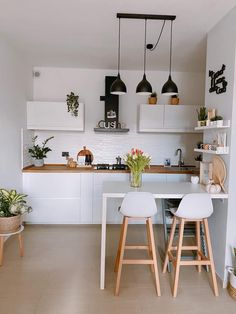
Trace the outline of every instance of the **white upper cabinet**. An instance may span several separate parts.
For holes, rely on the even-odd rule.
[[[164,126],[164,107],[166,106],[160,105],[140,105],[139,118],[139,131],[142,132],[155,132],[159,129],[162,129]]]
[[[66,102],[50,102],[32,101],[27,103],[27,129],[46,130],[51,130],[80,131],[84,131],[84,104],[82,103],[79,104],[78,113],[77,117],[72,116],[67,110],[67,106]]]
[[[186,105],[144,105],[140,105],[139,117],[139,121],[138,132],[160,132],[164,133],[178,132],[180,133],[183,132],[195,133],[194,128],[196,125],[197,118],[197,114],[196,110],[200,106]]]

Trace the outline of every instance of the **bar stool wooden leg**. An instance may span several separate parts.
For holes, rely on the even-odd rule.
[[[177,250],[176,263],[174,279],[173,293],[173,297],[176,297],[177,295],[178,284],[179,278],[180,265],[181,257],[182,247],[183,239],[184,227],[185,221],[182,217],[180,220],[179,231],[179,236]]]
[[[170,235],[168,245],[166,251],[165,258],[163,266],[163,273],[166,273],[167,267],[169,260],[169,252],[171,249],[173,243],[175,232],[177,220],[175,216],[173,217],[173,221],[172,223]]]
[[[203,221],[205,232],[206,241],[207,247],[208,255],[210,262],[211,273],[212,275],[213,289],[215,296],[219,296],[218,287],[216,277],[214,262],[213,257],[211,242],[210,237],[208,222],[209,221],[205,218]]]
[[[4,238],[2,235],[0,238],[0,266],[2,266],[3,262],[3,256],[4,242]]]
[[[148,218],[147,222],[148,222],[149,231],[151,244],[152,249],[153,263],[154,268],[155,280],[156,291],[158,296],[161,296],[160,285],[158,269],[157,264],[156,251],[155,247],[155,243],[153,229],[152,222],[151,218]]]
[[[19,233],[18,236],[19,243],[19,247],[20,257],[23,257],[24,255],[24,251],[23,238],[22,233]]]
[[[120,258],[121,246],[123,236],[124,228],[124,223],[125,217],[123,217],[123,222],[121,228],[120,235],[119,244],[118,248],[117,253],[115,264],[114,272],[117,272],[118,271],[118,267]]]
[[[122,239],[121,244],[120,256],[118,266],[117,277],[115,290],[115,294],[116,296],[119,295],[120,282],[122,267],[124,255],[125,245],[127,233],[128,221],[128,217],[124,217],[124,227]]]
[[[200,226],[201,222],[200,221],[196,221],[196,244],[198,248],[198,251],[201,251],[201,246],[200,231]],[[201,271],[201,265],[198,265],[197,267],[199,274]],[[201,260],[201,256],[200,256],[197,251],[197,260],[201,261],[199,260]]]
[[[151,242],[150,231],[149,225],[148,222],[148,218],[146,221],[146,228],[147,236],[148,244],[149,250],[148,248],[149,256],[152,260],[153,259],[152,248]],[[154,272],[154,266],[152,263],[150,266],[151,271]]]

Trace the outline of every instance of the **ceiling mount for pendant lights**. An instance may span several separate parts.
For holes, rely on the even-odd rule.
[[[173,81],[171,76],[172,64],[172,25],[177,16],[173,15],[163,15],[143,14],[121,13],[117,13],[117,18],[119,18],[119,33],[118,56],[118,72],[117,79],[113,83],[111,87],[111,93],[117,95],[121,95],[126,93],[126,87],[123,81],[121,80],[119,71],[120,69],[120,19],[141,19],[145,20],[144,56],[144,71],[143,78],[138,85],[136,89],[136,93],[140,95],[150,95],[152,92],[152,88],[151,84],[147,81],[146,76],[146,49],[153,51],[157,46],[160,40],[166,21],[171,21],[170,44],[170,51],[169,72],[169,76],[167,81],[162,88],[162,94],[167,95],[174,95],[178,94],[178,89],[176,85]],[[146,45],[146,26],[147,20],[162,20],[163,24],[156,44],[154,46],[151,44]]]
[[[146,76],[146,72],[145,74],[146,68],[146,49],[147,51],[146,44],[146,37],[147,19],[145,19],[145,26],[144,43],[144,71],[143,78],[139,83],[136,89],[136,93],[139,95],[150,95],[152,92],[152,88],[151,84],[147,81]]]
[[[121,80],[120,75],[120,41],[120,17],[119,19],[119,23],[118,40],[118,74],[116,79],[112,84],[110,89],[110,93],[116,95],[122,95],[127,93],[127,91],[125,83]]]
[[[172,27],[173,21],[171,21],[170,36],[170,53],[169,58],[170,56],[169,65],[169,74],[167,82],[163,85],[162,89],[162,93],[163,95],[170,96],[178,94],[178,90],[177,86],[173,81],[171,76],[172,64]]]

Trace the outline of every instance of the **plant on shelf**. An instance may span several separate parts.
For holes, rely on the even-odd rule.
[[[125,157],[124,156],[124,160],[126,164],[129,168],[131,172],[131,186],[134,187],[140,187],[142,183],[142,173],[146,167],[150,167],[150,165],[151,157],[143,152],[142,150],[132,148],[131,152],[127,153]]]
[[[217,116],[216,114],[216,116],[210,119],[211,125],[222,126],[223,124],[223,117],[221,116]]]
[[[67,109],[69,113],[71,113],[72,116],[76,117],[78,116],[79,100],[78,102],[79,96],[80,95],[76,95],[72,92],[68,95],[67,96],[67,100],[66,98],[67,105]]]
[[[207,114],[206,107],[203,106],[199,108],[199,111],[197,108],[198,120],[198,124],[199,128],[201,126],[205,126],[206,124]]]
[[[32,158],[34,158],[34,164],[36,167],[40,167],[44,165],[44,158],[48,157],[47,156],[47,153],[51,151],[51,149],[50,148],[46,146],[47,142],[53,138],[55,137],[53,136],[48,138],[44,141],[42,142],[42,146],[41,146],[37,144],[36,143],[38,136],[32,137],[33,147],[28,150],[28,151]]]
[[[179,103],[179,99],[178,95],[172,95],[170,99],[170,104],[173,105],[178,105]]]
[[[25,197],[27,197],[28,196],[23,194],[17,193],[17,191],[16,190],[12,190],[0,189],[0,233],[8,233],[16,231],[20,226],[21,224],[21,216],[25,213],[29,213],[32,211],[32,207],[31,207],[26,204]]]
[[[153,92],[148,99],[150,105],[151,104],[156,104],[157,102],[157,93],[155,92]]]

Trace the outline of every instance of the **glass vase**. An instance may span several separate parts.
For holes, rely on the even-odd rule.
[[[142,172],[132,171],[131,170],[130,177],[130,183],[131,187],[135,187],[136,188],[141,187],[142,183]]]

